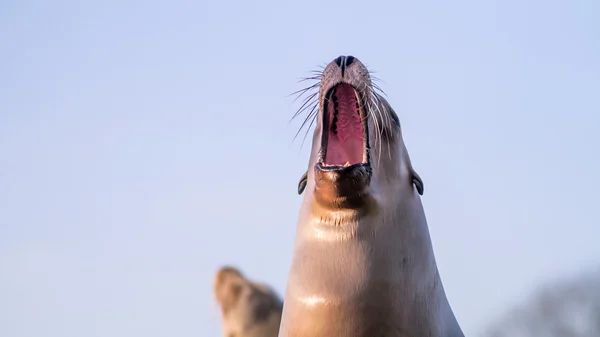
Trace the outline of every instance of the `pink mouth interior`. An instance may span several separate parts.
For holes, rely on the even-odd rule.
[[[359,106],[354,88],[347,84],[340,84],[334,88],[329,98],[326,112],[329,119],[327,145],[325,161],[325,165],[347,166],[363,162],[364,146],[363,126],[359,110]]]

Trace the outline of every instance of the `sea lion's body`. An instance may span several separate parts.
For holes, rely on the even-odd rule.
[[[384,98],[372,92],[368,71],[356,58],[340,57],[328,65],[321,78],[319,113],[307,175],[300,180],[299,193],[304,190],[304,199],[298,219],[293,258],[285,296],[283,314],[279,337],[464,337],[447,300],[437,268],[424,212],[419,194],[423,192],[423,183],[412,167],[401,133],[399,122],[392,108]],[[347,93],[348,84],[355,88],[355,101]],[[361,140],[365,145],[358,150]],[[363,135],[358,130],[361,124]]]
[[[254,282],[246,278],[238,269],[231,267],[222,267],[216,272],[214,283],[214,293],[221,310],[223,337],[276,337],[279,330],[283,303],[271,288],[263,284]]]

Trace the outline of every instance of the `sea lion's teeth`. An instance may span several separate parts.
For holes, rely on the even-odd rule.
[[[348,160],[344,165],[345,167],[350,166],[350,162]]]

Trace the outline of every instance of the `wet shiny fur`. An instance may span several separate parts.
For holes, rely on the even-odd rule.
[[[338,58],[327,65],[320,77],[318,98],[315,108],[308,118],[316,118],[316,123],[308,169],[298,184],[298,193],[305,193],[297,223],[293,258],[285,295],[283,314],[279,337],[464,337],[447,300],[436,264],[426,219],[420,197],[423,192],[423,181],[413,168],[403,140],[399,120],[393,109],[381,94],[375,91],[368,69],[357,59],[342,68]],[[324,98],[330,88],[341,81],[353,85],[363,96],[368,130],[369,164],[331,170],[320,167]]]

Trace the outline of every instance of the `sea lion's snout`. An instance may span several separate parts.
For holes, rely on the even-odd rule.
[[[351,208],[367,204],[369,194],[377,193],[381,183],[396,178],[401,170],[394,170],[398,163],[411,164],[403,161],[402,144],[399,119],[389,104],[381,94],[376,92],[382,90],[372,82],[370,72],[358,58],[350,55],[341,55],[329,62],[320,76],[318,99],[318,126],[315,130],[316,141],[313,149],[314,189],[315,199],[330,208]],[[298,193],[302,193],[310,176],[304,175],[298,186]],[[352,199],[356,201],[347,202]]]
[[[321,142],[317,160],[314,167],[315,173],[315,191],[319,199],[323,199],[329,202],[357,198],[363,195],[370,181],[371,169],[369,158],[368,125],[367,121],[371,98],[371,82],[369,73],[364,65],[355,57],[342,55],[331,61],[324,70],[321,77],[319,118],[322,126],[321,131]]]
[[[368,145],[367,104],[370,100],[370,79],[365,67],[359,60],[352,56],[339,56],[328,65],[322,75],[320,95],[321,99],[322,136],[320,153],[318,162],[322,168],[326,168],[331,171],[337,170],[342,171],[345,167],[369,163],[368,152]]]
[[[351,56],[345,56],[341,55],[333,61],[340,67],[342,76],[343,78],[347,67],[351,66],[355,59],[355,57]]]

